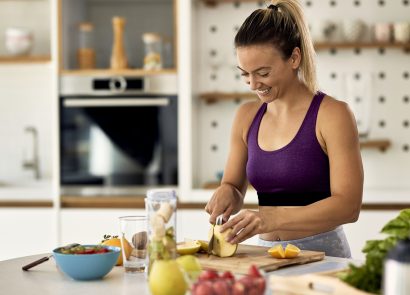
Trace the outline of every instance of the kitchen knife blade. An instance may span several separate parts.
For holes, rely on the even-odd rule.
[[[208,243],[208,256],[212,254],[214,239],[214,235],[215,225],[212,225],[212,232],[211,237]]]

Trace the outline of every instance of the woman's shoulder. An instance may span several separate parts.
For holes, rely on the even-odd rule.
[[[330,96],[326,95],[323,99],[319,110],[318,117],[317,122],[318,120],[319,127],[323,127],[323,129],[332,130],[337,130],[338,127],[345,126],[352,126],[352,127],[356,124],[354,116],[349,106],[346,102],[342,101]]]
[[[321,104],[319,111],[319,115],[325,118],[332,118],[337,119],[338,117],[342,118],[346,116],[346,115],[350,115],[351,111],[348,104],[345,102],[328,95],[325,95]]]
[[[242,138],[246,141],[245,139],[249,129],[258,111],[262,105],[262,102],[258,100],[254,100],[256,101],[251,101],[241,104],[237,110],[233,127],[235,129],[241,134]]]
[[[237,108],[236,116],[241,118],[241,121],[246,121],[250,120],[252,121],[258,111],[262,105],[262,104],[263,103],[258,100],[254,100],[256,101],[249,101],[244,103],[240,105],[238,109]]]

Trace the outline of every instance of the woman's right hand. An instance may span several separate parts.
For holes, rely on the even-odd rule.
[[[222,183],[217,189],[210,200],[207,204],[205,208],[206,212],[210,214],[209,220],[211,224],[216,224],[216,219],[219,215],[223,214],[223,220],[224,222],[228,221],[229,217],[233,214],[237,213],[242,208],[243,202],[243,196],[239,189],[232,185],[226,183]]]

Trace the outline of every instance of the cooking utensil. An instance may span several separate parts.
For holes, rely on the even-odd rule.
[[[217,256],[199,253],[196,254],[202,267],[205,269],[214,269],[220,271],[230,271],[237,274],[246,274],[251,264],[255,264],[260,269],[267,271],[272,271],[285,266],[304,264],[321,260],[325,257],[324,252],[318,252],[314,251],[302,250],[297,257],[289,259],[280,259],[274,258],[267,253],[269,247],[265,247],[253,245],[239,244],[236,252],[234,256],[221,258]]]
[[[41,258],[37,260],[22,267],[22,270],[27,271],[33,267],[38,265],[49,260],[54,255],[50,255]],[[74,243],[61,247],[61,249],[68,250],[72,248],[81,245],[77,243]]]

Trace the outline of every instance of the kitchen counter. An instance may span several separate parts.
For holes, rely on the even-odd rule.
[[[148,285],[146,279],[145,274],[125,274],[122,267],[115,267],[103,280],[91,281],[74,281],[59,272],[52,258],[48,261],[33,268],[29,271],[22,271],[21,267],[31,262],[47,255],[48,254],[42,254],[13,259],[0,262],[0,290],[6,294],[21,294],[42,295],[46,294],[61,295],[84,294],[119,294],[126,295],[130,294],[149,295]],[[296,275],[309,273],[344,269],[349,262],[356,262],[352,260],[332,257],[326,257],[322,261],[301,265],[293,266],[277,270],[268,274],[283,275]],[[266,294],[271,294],[267,290]]]

